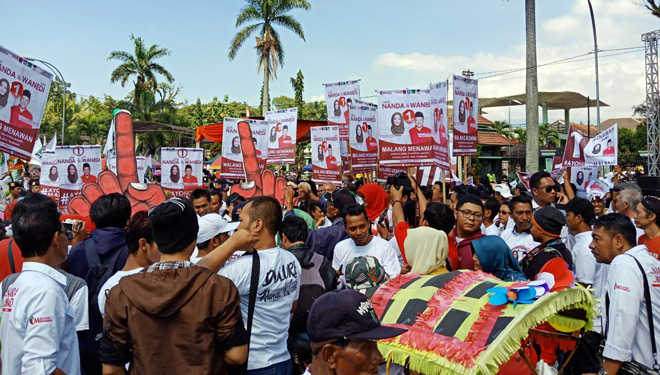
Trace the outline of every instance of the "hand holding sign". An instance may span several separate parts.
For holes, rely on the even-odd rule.
[[[246,183],[232,185],[231,192],[235,192],[247,199],[258,196],[271,196],[276,198],[280,203],[284,204],[284,189],[286,186],[286,180],[282,177],[274,175],[273,171],[269,169],[265,169],[261,172],[259,166],[255,146],[252,140],[252,135],[249,123],[245,121],[240,121],[237,126],[241,144],[241,150],[243,154],[243,162],[246,174]]]
[[[102,196],[113,193],[119,193],[125,195],[130,201],[133,213],[149,209],[165,201],[165,195],[161,187],[157,185],[139,183],[135,153],[135,147],[133,134],[132,117],[128,111],[120,111],[115,114],[117,161],[117,175],[108,170],[99,174],[97,183],[86,183],[81,190],[81,195],[75,197],[70,200],[68,207],[69,212],[88,217],[92,203]]]

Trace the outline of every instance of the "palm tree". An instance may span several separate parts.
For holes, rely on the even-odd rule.
[[[521,127],[518,127],[513,130],[511,136],[513,139],[517,139],[520,143],[527,143],[527,132],[525,128]]]
[[[302,27],[296,19],[287,13],[295,9],[309,10],[312,6],[305,0],[247,0],[248,4],[240,12],[236,21],[236,28],[252,21],[256,22],[249,25],[240,30],[232,39],[228,56],[230,60],[234,60],[240,48],[250,35],[257,31],[255,48],[258,60],[258,71],[264,74],[262,102],[262,114],[269,110],[269,80],[276,78],[278,66],[283,67],[284,51],[279,34],[274,27],[281,26],[292,31],[303,40],[306,40]]]
[[[495,130],[497,134],[504,134],[504,133],[509,131],[510,129],[510,125],[507,123],[503,121],[495,121],[493,125],[493,129]]]
[[[538,135],[538,88],[537,69],[536,46],[535,11],[535,0],[525,0],[526,30],[526,127],[529,139],[537,139]],[[526,172],[533,173],[538,171],[539,163],[539,144],[533,141],[526,144]]]
[[[134,54],[123,51],[112,51],[107,60],[118,60],[122,62],[111,74],[111,83],[120,82],[123,88],[126,83],[132,76],[136,76],[136,81],[134,81],[133,103],[134,107],[139,108],[140,100],[143,92],[157,87],[156,73],[162,75],[171,84],[174,80],[172,74],[161,65],[154,60],[171,54],[167,48],[163,48],[156,44],[146,47],[141,37],[136,37],[132,34],[130,37],[134,45]]]
[[[555,147],[559,146],[560,142],[560,137],[559,133],[556,129],[551,127],[549,124],[545,123],[545,124],[539,126],[538,133],[539,144],[546,145],[550,147]]]

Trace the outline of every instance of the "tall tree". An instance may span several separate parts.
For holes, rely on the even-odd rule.
[[[551,147],[555,147],[559,146],[560,142],[560,136],[558,131],[550,126],[551,125],[547,124],[540,125],[538,129],[538,134],[539,144],[544,145]]]
[[[660,18],[660,1],[656,0],[644,0],[644,4],[646,8],[650,11],[651,14],[659,18]]]
[[[275,29],[276,25],[293,31],[296,35],[305,40],[304,32],[300,23],[292,16],[288,14],[291,10],[298,9],[310,10],[311,6],[306,0],[246,0],[248,5],[241,9],[236,21],[236,28],[254,21],[242,29],[232,39],[228,55],[230,60],[234,60],[240,48],[251,34],[258,32],[255,49],[257,53],[258,71],[263,73],[262,114],[269,110],[269,81],[277,77],[278,66],[283,68],[284,60],[284,51],[279,34]]]
[[[170,84],[174,81],[172,74],[161,65],[155,61],[160,58],[171,54],[167,48],[163,48],[156,44],[146,47],[142,38],[131,35],[130,38],[134,45],[134,54],[123,51],[112,51],[107,60],[117,60],[122,62],[111,74],[111,83],[120,82],[123,88],[126,83],[132,76],[137,76],[134,82],[133,105],[138,109],[141,97],[143,92],[150,88],[155,90],[158,87],[156,77],[157,74],[163,75]]]
[[[525,0],[526,30],[526,124],[527,138],[533,140],[538,139],[538,128],[539,124],[538,115],[538,90],[537,67],[536,44],[535,9],[535,0]],[[526,172],[531,173],[537,172],[539,167],[539,146],[537,142],[526,142]]]
[[[495,121],[493,124],[493,128],[496,132],[498,134],[504,135],[506,131],[507,132],[510,131],[510,126],[507,122],[501,121]]]
[[[295,77],[290,77],[290,81],[294,90],[294,97],[296,105],[298,108],[298,112],[301,113],[305,104],[303,99],[304,87],[304,77],[300,69]]]

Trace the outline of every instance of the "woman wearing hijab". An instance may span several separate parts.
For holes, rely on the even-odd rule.
[[[475,270],[481,270],[494,275],[498,278],[504,281],[527,281],[525,277],[506,242],[498,236],[486,236],[472,242],[473,259],[475,264]]]
[[[448,250],[449,246],[447,236],[444,232],[430,227],[419,227],[414,229],[409,229],[404,243],[406,258],[411,269],[411,273],[423,275],[435,275],[448,272],[447,265]]]
[[[8,123],[10,122],[11,109],[10,111],[11,103],[9,102],[10,86],[10,82],[6,79],[2,78],[0,81],[0,120],[4,121]]]
[[[377,183],[367,183],[358,190],[358,194],[363,197],[364,203],[368,218],[372,222],[377,219],[387,208],[389,197],[385,190]]]

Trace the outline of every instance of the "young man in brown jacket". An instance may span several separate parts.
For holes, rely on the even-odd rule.
[[[152,223],[153,237],[161,253],[160,262],[153,264],[142,272],[122,278],[117,286],[111,289],[106,300],[104,327],[100,353],[104,374],[125,374],[124,364],[130,363],[129,374],[227,374],[227,365],[240,365],[246,362],[248,338],[242,320],[238,290],[231,281],[205,268],[190,263],[190,256],[196,244],[198,221],[192,205],[186,201],[174,198],[152,209],[148,216]],[[242,234],[237,232],[234,241],[227,241],[226,246],[235,245]]]

